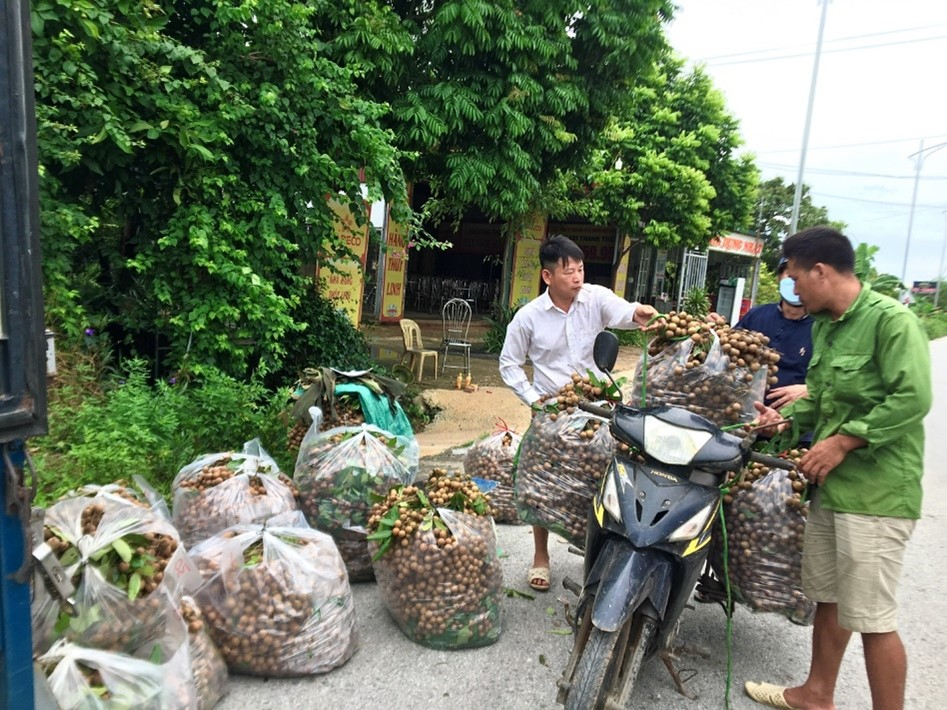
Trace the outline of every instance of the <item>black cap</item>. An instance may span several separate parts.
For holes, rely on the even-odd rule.
[[[788,261],[786,257],[781,257],[777,265],[776,273],[779,274],[787,267]]]

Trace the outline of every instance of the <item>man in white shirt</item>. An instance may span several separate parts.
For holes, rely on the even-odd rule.
[[[606,328],[630,329],[647,325],[657,312],[653,306],[625,301],[605,287],[584,284],[584,255],[580,247],[563,235],[551,235],[540,247],[541,275],[547,287],[545,292],[521,308],[509,324],[499,362],[500,376],[523,402],[532,407],[537,406],[541,395],[553,395],[570,380],[573,372],[583,375],[589,370],[601,375],[594,363],[592,354],[595,337]],[[540,591],[548,590],[550,583],[548,530],[533,525],[534,545],[533,565],[528,572],[528,581],[531,587]],[[533,383],[529,381],[522,366],[528,357],[533,367]]]

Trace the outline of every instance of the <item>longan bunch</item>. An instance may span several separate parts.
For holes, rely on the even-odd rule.
[[[571,381],[562,386],[555,395],[544,395],[540,397],[540,405],[543,411],[549,414],[554,420],[559,413],[572,414],[576,412],[579,402],[599,402],[604,399],[613,400],[621,400],[621,393],[610,383],[601,382],[591,374],[582,375],[572,372]]]
[[[772,468],[753,461],[741,475],[732,475],[729,492],[723,498],[729,556],[728,560],[730,578],[742,600],[755,610],[781,613],[797,623],[811,623],[815,607],[801,590],[801,564],[806,516],[808,512],[807,485],[799,471]],[[796,463],[807,450],[794,449],[780,456]]]
[[[499,637],[499,597],[502,587],[502,572],[496,552],[495,537],[487,500],[468,476],[435,469],[422,490],[415,486],[395,487],[374,509],[369,524],[369,538],[376,578],[387,608],[401,629],[415,641],[436,648],[456,648],[478,646],[494,642]]]

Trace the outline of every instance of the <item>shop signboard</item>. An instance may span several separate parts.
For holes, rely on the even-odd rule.
[[[763,250],[764,244],[763,240],[749,235],[744,235],[736,233],[716,236],[711,239],[708,245],[709,250],[756,258],[760,256]]]
[[[330,256],[326,263],[320,263],[317,275],[321,295],[332,302],[335,307],[344,311],[354,326],[358,327],[361,315],[361,306],[364,281],[364,265],[367,253],[369,224],[366,217],[364,224],[360,227],[348,206],[344,205],[334,198],[329,198],[329,205],[335,216],[335,226],[337,237],[344,242],[355,258]]]
[[[534,215],[528,218],[521,232],[516,234],[512,280],[510,292],[510,305],[515,307],[525,304],[539,295],[539,291],[541,276],[541,266],[539,260],[539,253],[541,241],[545,234],[545,218],[541,215]]]
[[[937,281],[914,281],[911,290],[912,294],[919,295],[935,295],[937,292]]]
[[[613,263],[615,253],[616,231],[615,227],[584,224],[570,224],[556,223],[550,225],[550,234],[561,234],[571,239],[582,249],[585,263],[593,264],[597,263],[609,265]]]
[[[382,276],[382,286],[381,306],[379,317],[379,322],[397,322],[402,318],[404,309],[406,273],[408,256],[407,241],[407,229],[402,225],[394,221],[391,217],[390,207],[387,212],[386,227],[386,249],[384,257],[384,268]]]
[[[631,240],[630,236],[626,235],[622,238],[621,249],[619,256],[619,260],[616,266],[613,286],[613,290],[620,298],[625,298],[628,271],[629,265]]]

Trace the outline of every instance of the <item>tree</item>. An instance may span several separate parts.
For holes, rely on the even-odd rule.
[[[334,195],[361,211],[360,176],[364,174],[370,193],[406,206],[405,184],[394,136],[381,125],[388,107],[363,96],[356,81],[368,69],[351,56],[344,64],[332,59],[324,48],[336,40],[338,14],[349,11],[348,26],[371,24],[374,16],[388,17],[373,4],[351,2],[343,8],[326,0],[299,4],[288,0],[204,0],[160,3],[154,0],[36,0],[32,5],[47,309],[61,330],[76,334],[88,326],[107,327],[125,341],[159,332],[174,361],[216,364],[237,375],[256,357],[271,368],[282,359],[285,340],[305,326],[292,317],[302,300],[314,297],[312,280],[300,271],[330,249],[342,250],[325,196]],[[154,341],[136,343],[140,352],[152,352]]]
[[[711,79],[699,69],[684,74],[682,61],[665,55],[652,74],[641,78],[604,134],[591,177],[591,197],[601,218],[618,225],[624,232],[659,246],[704,246],[713,234],[750,225],[757,175],[750,157],[735,154],[741,142],[736,120],[726,112],[723,96],[713,88]]]
[[[756,219],[756,234],[764,240],[763,260],[770,269],[774,271],[782,254],[782,243],[789,235],[795,188],[794,184],[785,184],[781,176],[763,182],[760,186],[755,215]],[[813,205],[809,186],[803,184],[797,226],[798,230],[824,224],[842,231],[846,228],[845,223],[830,220],[827,208]]]
[[[898,277],[890,274],[880,274],[874,266],[874,258],[881,247],[860,243],[855,249],[855,272],[860,280],[868,283],[873,290],[896,299],[900,299],[900,295],[907,288]]]
[[[434,221],[477,208],[490,218],[501,221],[516,220],[536,207],[547,185],[560,181],[562,172],[582,165],[595,139],[618,104],[665,47],[662,25],[671,16],[672,4],[666,0],[617,0],[607,3],[589,3],[576,0],[444,0],[436,3],[416,0],[393,0],[391,4],[415,44],[413,55],[384,76],[366,75],[365,83],[377,100],[391,101],[389,123],[402,149],[414,157],[405,166],[411,180],[429,182],[433,195],[428,207]]]

